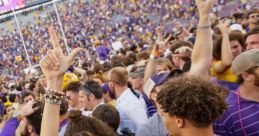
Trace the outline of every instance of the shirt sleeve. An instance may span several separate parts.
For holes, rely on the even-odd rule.
[[[0,134],[2,136],[15,136],[16,129],[18,128],[19,124],[19,120],[17,118],[11,117],[6,123],[3,127],[3,128]]]

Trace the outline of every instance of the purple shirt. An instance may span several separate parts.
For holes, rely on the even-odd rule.
[[[213,129],[215,134],[222,136],[244,136],[244,132],[245,133],[249,136],[258,136],[259,134],[259,102],[243,99],[245,98],[240,97],[240,109],[239,111],[238,104],[239,106],[238,99],[238,95],[236,94],[237,90],[230,93],[226,100],[228,104],[228,108],[219,120],[216,120],[213,124]],[[241,123],[243,124],[243,127],[241,127]],[[240,114],[241,116],[241,122],[240,120]]]
[[[98,54],[100,59],[104,61],[106,60],[110,51],[108,47],[104,46],[99,46],[96,50]]]
[[[15,132],[19,125],[19,120],[17,118],[11,117],[6,123],[3,127],[1,131],[0,136],[15,136]]]

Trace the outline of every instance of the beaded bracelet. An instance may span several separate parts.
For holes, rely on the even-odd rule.
[[[53,104],[60,105],[62,101],[64,98],[64,93],[62,92],[58,92],[49,90],[44,94],[45,102],[48,103]]]

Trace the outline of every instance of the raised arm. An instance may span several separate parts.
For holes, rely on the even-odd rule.
[[[51,93],[55,94],[56,97],[61,92],[62,88],[62,82],[64,74],[72,63],[76,55],[81,49],[82,48],[77,48],[75,49],[67,56],[64,55],[60,46],[58,43],[58,39],[56,33],[52,27],[49,27],[49,32],[53,47],[53,49],[49,50],[47,54],[44,58],[40,63],[40,67],[41,67],[43,73],[47,80],[47,86],[48,90],[47,93]],[[44,136],[56,136],[58,135],[59,123],[59,119],[60,103],[52,101],[52,102],[45,98],[45,104],[42,121],[41,131],[41,135]]]
[[[224,24],[221,20],[220,23],[219,27],[222,34],[221,55],[221,61],[220,61],[213,66],[213,70],[214,69],[216,73],[222,73],[226,71],[231,65],[233,57],[231,51],[231,47],[229,37],[228,27],[230,23],[229,21],[225,21]]]
[[[199,76],[203,77],[207,79],[209,75],[209,71],[212,59],[212,53],[213,49],[212,40],[211,24],[209,15],[212,8],[213,2],[213,0],[196,0],[197,8],[198,6],[199,16],[199,20],[198,27],[195,44],[193,50],[191,58],[192,62],[191,69],[189,74],[192,75]]]

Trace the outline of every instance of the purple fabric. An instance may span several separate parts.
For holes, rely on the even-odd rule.
[[[110,49],[108,47],[104,46],[99,46],[96,50],[98,54],[100,59],[104,61],[106,60],[110,51]]]
[[[244,131],[250,136],[258,136],[259,134],[259,102],[257,102],[240,98],[240,112],[238,109],[238,95],[235,93],[238,91],[232,91],[229,95],[226,100],[228,104],[228,108],[225,112],[220,119],[216,120],[213,124],[213,129],[215,134],[222,136],[242,136],[244,135]],[[242,129],[241,125],[241,122],[239,117],[239,113],[241,113],[241,119],[244,127]]]
[[[19,120],[17,118],[11,117],[6,123],[2,129],[2,130],[0,134],[0,136],[15,136],[15,132],[19,125]]]
[[[60,124],[59,131],[67,124],[68,124],[68,119],[63,120]]]

